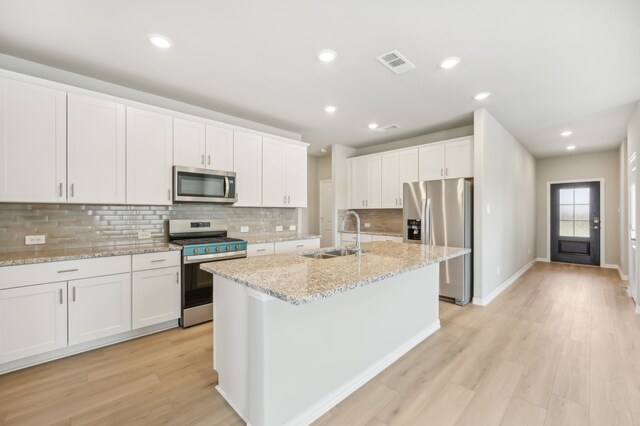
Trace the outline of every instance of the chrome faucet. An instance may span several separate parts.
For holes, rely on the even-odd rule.
[[[362,253],[361,243],[360,230],[360,220],[359,216],[355,211],[351,210],[346,212],[341,223],[340,232],[344,232],[346,220],[349,215],[353,215],[356,220],[356,246],[354,252],[355,256],[360,256]]]

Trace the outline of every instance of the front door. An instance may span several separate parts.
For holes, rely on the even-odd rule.
[[[600,230],[601,226],[600,213],[600,182],[580,182],[573,183],[552,184],[550,193],[551,233],[551,261],[596,265],[600,266]]]

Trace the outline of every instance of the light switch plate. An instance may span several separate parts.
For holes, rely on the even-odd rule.
[[[138,239],[150,239],[151,237],[151,231],[138,231]]]
[[[244,233],[249,232],[249,227],[247,226],[241,226],[240,228],[240,232]]]
[[[370,226],[370,223],[364,223],[364,227],[366,228],[370,228],[371,224]]]
[[[297,228],[297,226],[295,225],[290,225],[289,228],[290,231],[295,231]]]
[[[281,225],[277,225],[276,228],[276,232],[284,231],[283,230],[283,226]]]
[[[28,235],[26,236],[25,237],[25,244],[28,245],[38,245],[45,244],[46,240],[46,236],[44,235]]]

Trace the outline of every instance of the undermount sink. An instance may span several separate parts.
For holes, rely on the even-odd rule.
[[[340,249],[335,249],[323,252],[309,253],[300,255],[302,256],[314,259],[329,259],[346,256],[355,255],[355,249]]]

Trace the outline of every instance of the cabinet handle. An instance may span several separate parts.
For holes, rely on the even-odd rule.
[[[445,171],[445,176],[448,176],[448,168],[446,168]]]
[[[263,252],[267,250],[268,249],[258,249],[255,251],[259,252]]]
[[[179,283],[179,272],[176,272],[176,283]]]
[[[59,289],[59,298],[60,304],[63,304],[63,289]]]
[[[61,181],[59,184],[59,197],[62,197],[63,193],[63,184]]]
[[[171,199],[171,190],[167,190],[168,198],[169,202]]]
[[[208,165],[211,165],[211,155],[208,155]]]
[[[366,200],[366,207],[368,207],[368,200]]]
[[[395,202],[396,207],[398,204],[398,200],[396,197]]]
[[[76,272],[80,269],[66,269],[68,270],[62,270],[56,272],[58,273],[63,273]]]
[[[150,261],[153,263],[162,262],[166,261],[166,259],[157,259]]]
[[[363,201],[362,199],[362,205],[364,208],[365,203],[364,199]]]
[[[441,170],[441,176],[444,176],[444,171],[442,167]]]
[[[205,163],[205,156],[203,153],[201,156],[201,164],[204,165]]]
[[[284,195],[283,198],[283,204],[286,204],[286,195]]]
[[[399,202],[398,205],[401,206],[402,204],[402,198],[399,198]]]
[[[72,301],[75,302],[76,300],[76,289],[75,285],[72,289]]]
[[[304,244],[298,244],[300,245],[296,245],[296,247],[301,248],[299,247],[304,247]]]
[[[74,189],[74,185],[72,182],[71,187],[71,192],[70,190],[71,194],[70,193],[71,197],[74,197],[75,192]]]
[[[287,203],[290,204],[290,196],[287,196]]]

